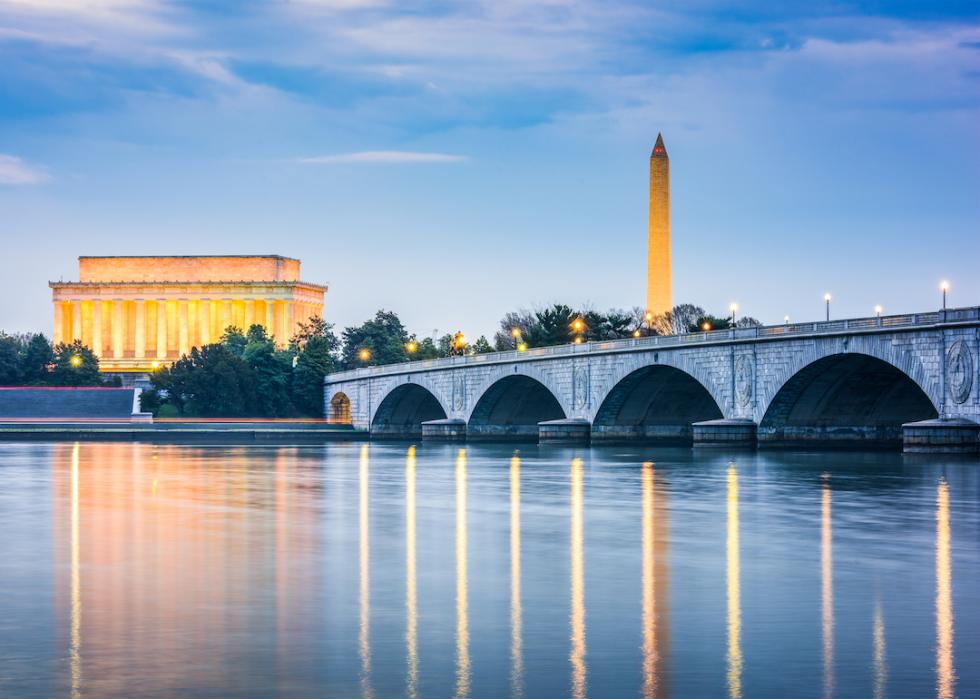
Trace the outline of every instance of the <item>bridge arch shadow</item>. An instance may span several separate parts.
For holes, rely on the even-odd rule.
[[[371,433],[373,437],[397,439],[414,439],[421,438],[423,421],[445,419],[448,415],[434,394],[426,388],[414,383],[405,383],[396,387],[386,395],[375,412],[371,425]]]
[[[467,439],[479,440],[538,441],[538,422],[565,418],[566,414],[557,398],[543,383],[526,375],[516,374],[503,377],[492,384],[482,393],[470,415],[467,427]]]
[[[901,425],[906,422],[936,418],[938,411],[924,390],[907,374],[888,362],[868,354],[842,353],[827,356],[817,360],[793,374],[777,391],[767,408],[758,428],[759,443],[771,446],[860,446],[896,447],[901,444]]]
[[[601,442],[640,441],[688,444],[692,442],[692,423],[702,421],[723,418],[722,411],[709,391],[695,378],[681,369],[659,364],[644,367],[631,372],[614,385],[600,405],[592,424],[592,440]]]

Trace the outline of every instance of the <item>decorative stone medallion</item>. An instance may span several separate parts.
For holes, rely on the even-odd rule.
[[[455,411],[460,412],[464,411],[466,407],[465,382],[464,378],[462,374],[456,373],[453,377],[453,407]]]
[[[946,372],[947,385],[949,390],[950,396],[955,403],[960,404],[965,402],[968,398],[972,388],[974,368],[972,354],[968,346],[964,341],[960,340],[953,343],[947,351]]]
[[[749,403],[752,398],[753,392],[753,369],[751,358],[747,355],[741,355],[736,359],[735,366],[735,395],[738,405],[744,407]]]
[[[577,367],[574,369],[573,382],[574,405],[575,409],[581,409],[586,406],[589,389],[589,379],[587,367]]]

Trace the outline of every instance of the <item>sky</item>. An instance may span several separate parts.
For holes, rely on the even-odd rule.
[[[980,3],[971,2],[862,2],[495,0],[458,2],[321,0],[163,2],[159,0],[0,0],[0,328],[13,332],[51,329],[50,280],[76,279],[78,255],[181,254],[279,254],[302,259],[304,280],[329,284],[324,316],[340,329],[364,321],[380,308],[395,310],[418,337],[463,329],[468,335],[491,334],[505,312],[559,302],[602,310],[642,305],[644,299],[648,156],[658,133],[662,131],[671,162],[674,302],[694,302],[721,316],[732,303],[766,323],[820,319],[827,291],[836,317],[929,310],[940,306],[939,281],[950,280],[950,305],[980,305]]]

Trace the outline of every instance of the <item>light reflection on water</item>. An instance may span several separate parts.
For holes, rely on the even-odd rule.
[[[980,692],[980,626],[980,467],[975,460],[912,459],[896,454],[699,453],[692,450],[534,447],[350,444],[304,447],[197,447],[83,443],[79,445],[0,445],[0,587],[6,598],[0,626],[0,696],[405,696],[746,697],[765,696],[969,697]]]

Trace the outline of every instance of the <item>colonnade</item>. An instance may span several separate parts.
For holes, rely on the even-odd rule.
[[[288,299],[274,298],[120,299],[107,300],[78,298],[54,301],[54,343],[79,340],[101,358],[120,359],[174,360],[189,352],[192,347],[216,342],[230,325],[245,330],[254,324],[262,325],[268,334],[274,336],[278,346],[285,346],[295,332],[297,325],[322,312],[322,305]]]

